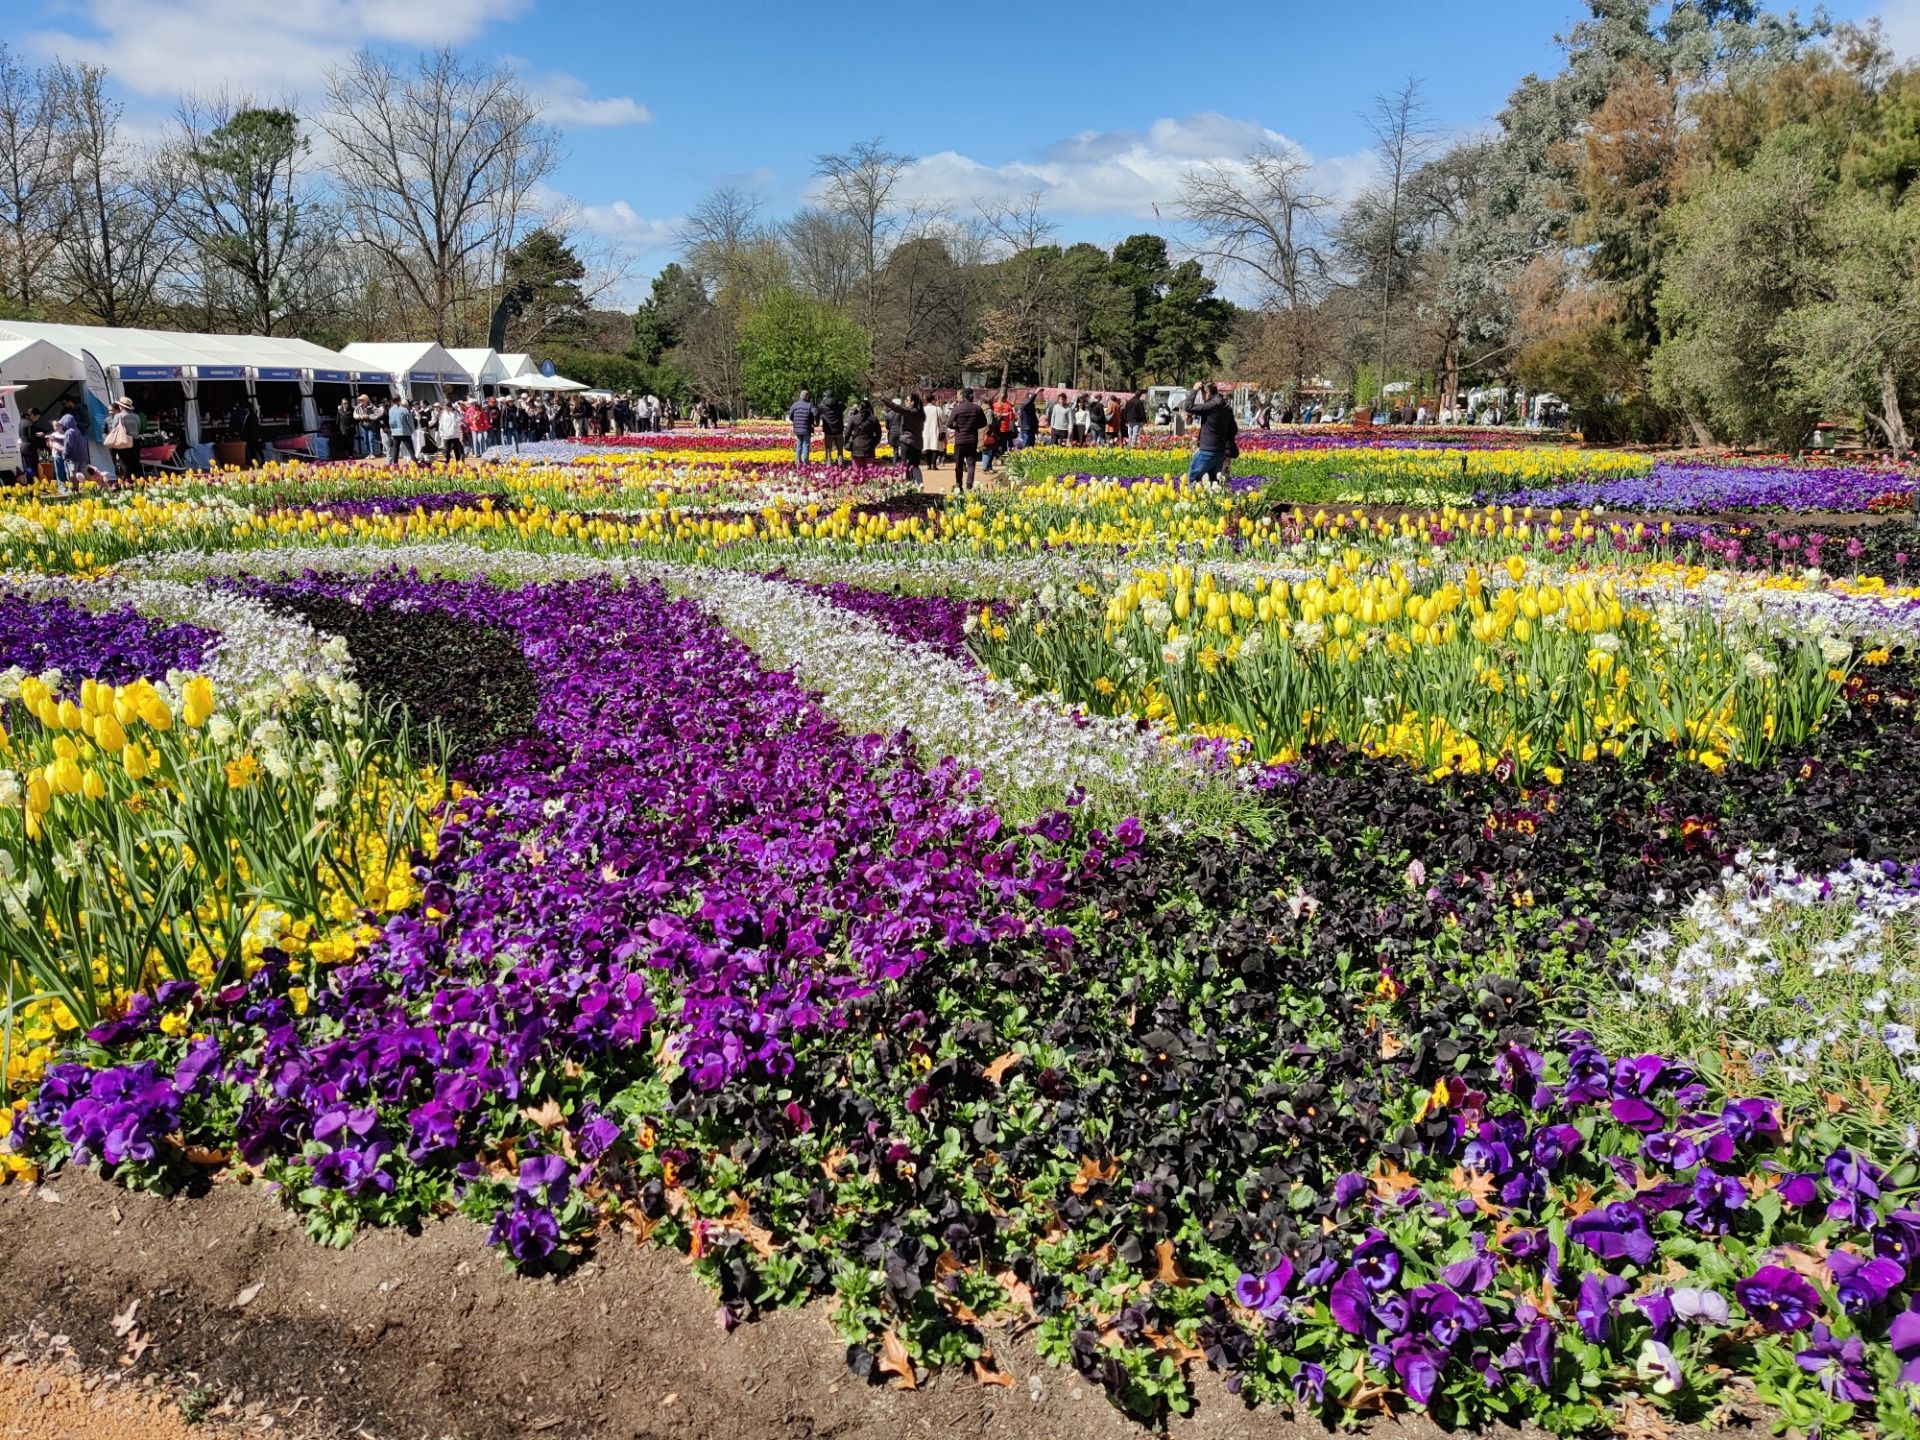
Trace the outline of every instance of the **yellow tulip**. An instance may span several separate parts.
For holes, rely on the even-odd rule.
[[[199,728],[211,715],[214,708],[214,694],[211,680],[205,676],[195,676],[186,682],[183,690],[181,717],[190,728]]]
[[[93,738],[101,750],[109,754],[118,754],[127,743],[127,737],[121,724],[112,714],[104,714],[99,716],[95,722]]]

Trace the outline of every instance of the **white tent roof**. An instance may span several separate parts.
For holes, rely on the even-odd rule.
[[[342,354],[352,360],[358,369],[386,373],[403,379],[417,375],[423,380],[444,381],[461,384],[471,384],[467,370],[444,348],[433,342],[391,342],[373,343],[357,342],[343,347]]]
[[[22,384],[37,380],[83,381],[85,367],[77,357],[44,340],[14,340],[0,340],[0,383]]]
[[[500,359],[507,378],[539,374],[539,368],[527,352],[510,352],[500,354]]]
[[[538,391],[579,391],[589,388],[585,384],[560,376],[547,377],[537,373],[520,375],[502,382],[509,388]]]
[[[336,370],[353,368],[344,356],[305,341],[283,337],[223,336],[185,332],[10,321],[0,322],[0,350],[9,342],[43,342],[71,356],[77,363],[82,351],[90,351],[106,370],[167,370],[191,368],[200,375],[210,370]]]
[[[500,384],[510,377],[499,353],[489,348],[449,348],[447,353],[452,356],[474,385],[489,385]]]

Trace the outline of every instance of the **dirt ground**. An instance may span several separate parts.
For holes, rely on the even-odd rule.
[[[929,1376],[915,1391],[870,1387],[851,1376],[823,1306],[781,1313],[723,1335],[710,1297],[679,1257],[614,1236],[576,1273],[556,1281],[515,1278],[485,1246],[481,1228],[456,1218],[409,1232],[367,1231],[343,1252],[317,1247],[268,1196],[238,1183],[171,1200],[133,1194],[81,1173],[40,1186],[0,1187],[7,1283],[0,1287],[0,1336],[14,1336],[15,1365],[0,1368],[0,1436],[182,1440],[178,1404],[183,1397],[237,1434],[269,1433],[307,1440],[706,1440],[897,1440],[917,1436],[997,1437],[1001,1440],[1145,1440],[1146,1434],[1071,1372],[1045,1366],[1019,1338],[990,1337],[1013,1388],[986,1387],[957,1376]],[[1322,1440],[1324,1429],[1249,1409],[1202,1373],[1196,1416],[1170,1426],[1176,1440]],[[1390,1427],[1401,1440],[1436,1440],[1435,1426],[1413,1421]],[[101,1389],[122,1409],[89,1409]],[[66,1373],[47,1373],[50,1348]]]

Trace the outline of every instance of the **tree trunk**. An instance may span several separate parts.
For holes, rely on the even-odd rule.
[[[1883,362],[1880,373],[1881,414],[1875,417],[1886,435],[1887,441],[1896,458],[1904,458],[1910,447],[1899,396],[1899,378],[1891,362]]]
[[[1446,335],[1443,349],[1439,407],[1449,412],[1457,411],[1459,390],[1459,326],[1457,321],[1450,321]]]
[[[1690,408],[1685,411],[1685,419],[1694,437],[1695,444],[1704,448],[1714,447],[1716,443],[1714,436],[1703,419]]]

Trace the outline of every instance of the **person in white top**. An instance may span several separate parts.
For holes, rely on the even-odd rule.
[[[1048,412],[1048,422],[1051,440],[1057,444],[1067,443],[1070,438],[1073,419],[1073,412],[1068,403],[1064,391],[1055,398]]]
[[[437,435],[444,458],[450,461],[456,461],[462,459],[466,432],[460,407],[453,404],[443,404],[438,407],[438,426]]]
[[[938,402],[930,399],[926,407],[922,437],[923,459],[927,468],[938,469],[944,456],[946,429],[946,414]]]

